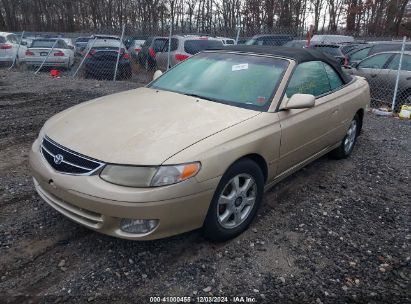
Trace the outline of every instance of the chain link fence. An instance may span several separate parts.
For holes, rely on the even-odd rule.
[[[224,32],[203,31],[194,29],[161,27],[161,30],[148,26],[136,29],[123,27],[95,30],[85,33],[35,33],[29,32],[2,34],[0,38],[0,63],[3,69],[23,71],[29,73],[49,73],[55,77],[117,81],[131,81],[146,83],[151,81],[155,70],[159,69],[164,71],[204,49],[239,44],[286,46],[293,48],[311,48],[326,53],[339,61],[346,73],[365,77],[369,83],[371,92],[371,107],[388,107],[398,112],[402,104],[411,104],[411,43],[404,38],[394,37],[371,37],[364,34],[331,33],[312,35],[309,29],[299,28],[278,28],[274,31],[254,30],[238,28],[234,31]]]

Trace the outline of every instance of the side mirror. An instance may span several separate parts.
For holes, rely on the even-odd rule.
[[[285,110],[296,109],[301,109],[310,108],[314,107],[315,103],[315,98],[313,95],[309,94],[294,94],[285,102],[284,106],[280,108]]]
[[[153,77],[153,81],[160,77],[163,73],[161,70],[157,70],[154,74]]]
[[[20,45],[21,44],[22,46],[26,46],[29,44],[25,41],[21,41]]]

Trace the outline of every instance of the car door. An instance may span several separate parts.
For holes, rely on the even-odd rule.
[[[407,103],[411,103],[411,55],[405,54],[403,56],[399,80],[397,97],[396,104],[399,105]],[[388,95],[392,98],[388,101],[391,101],[394,94],[395,84],[397,76],[401,54],[397,53],[389,63],[386,68],[389,70],[388,82],[390,83],[390,95]]]
[[[61,43],[61,48],[63,49],[64,53],[68,55],[68,62],[70,68],[74,63],[74,53],[73,49],[64,41],[62,40],[58,43]]]
[[[281,139],[279,169],[280,174],[298,165],[329,147],[332,141],[332,136],[338,120],[338,103],[334,99],[326,70],[322,62],[318,61],[310,61],[298,65],[293,74],[288,85],[285,98],[289,98],[295,93],[311,94],[316,97],[315,105],[313,108],[284,110],[279,111],[280,122],[282,131]]]
[[[17,41],[15,37],[15,35],[11,34],[7,36],[6,35],[7,43],[11,45],[11,48],[6,49],[6,56],[13,58],[13,59],[16,58],[17,51],[18,45]]]
[[[394,55],[393,53],[380,53],[371,56],[363,60],[357,65],[356,69],[355,74],[366,78],[369,84],[370,89],[373,99],[380,101],[386,101],[387,97],[390,94],[389,90],[392,85],[388,82],[390,71],[387,67],[387,63],[391,60]]]
[[[156,52],[156,58],[157,68],[163,71],[167,70],[168,51],[168,45],[169,47],[168,39],[164,44],[163,48],[158,52]]]
[[[160,53],[168,43],[168,38],[156,38],[154,42],[152,47],[154,51],[155,55],[156,56],[152,59],[155,61],[155,65],[157,65],[157,53]]]

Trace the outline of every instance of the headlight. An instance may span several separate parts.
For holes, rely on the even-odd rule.
[[[201,167],[199,162],[195,162],[193,163],[170,166],[161,166],[156,173],[151,182],[151,186],[161,186],[173,184],[183,181],[196,175]]]
[[[108,182],[119,185],[133,187],[150,187],[170,185],[183,181],[196,175],[201,167],[199,162],[170,166],[150,167],[126,166],[118,165],[106,165],[100,175],[102,179]]]

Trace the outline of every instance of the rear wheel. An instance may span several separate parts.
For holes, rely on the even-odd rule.
[[[224,241],[235,237],[243,232],[250,224],[255,216],[262,199],[264,184],[264,179],[263,174],[259,166],[251,160],[247,159],[242,159],[230,167],[223,176],[217,188],[212,201],[203,227],[203,231],[206,238],[217,241]]]
[[[338,159],[340,159],[347,158],[352,152],[354,148],[361,126],[361,122],[359,117],[357,113],[354,118],[351,122],[347,132],[339,147],[332,151],[331,155]]]

